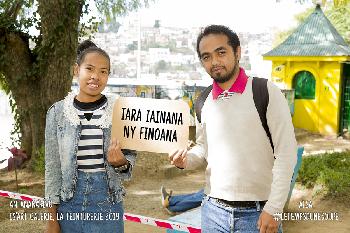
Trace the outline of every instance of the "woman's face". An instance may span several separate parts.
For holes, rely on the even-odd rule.
[[[77,97],[79,101],[84,102],[92,102],[97,100],[101,97],[101,93],[104,89],[107,83],[110,68],[110,64],[108,58],[97,52],[90,52],[85,55],[81,64],[80,65],[76,64],[74,71],[76,77],[78,77],[78,81],[80,89]]]

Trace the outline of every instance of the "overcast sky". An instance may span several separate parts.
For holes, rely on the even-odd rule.
[[[310,3],[302,5],[292,0],[281,0],[279,4],[274,0],[155,0],[148,8],[141,10],[142,25],[153,25],[156,19],[161,20],[161,26],[168,26],[191,27],[201,27],[210,24],[223,24],[228,26],[236,31],[247,32],[260,32],[270,30],[271,28],[282,29],[288,29],[295,24],[294,15],[305,10],[313,4]]]

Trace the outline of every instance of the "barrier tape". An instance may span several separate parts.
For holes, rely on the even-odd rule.
[[[200,233],[201,229],[193,226],[191,225],[159,219],[152,218],[144,216],[126,213],[124,213],[124,220],[153,226],[157,227],[164,228],[181,231],[191,233]],[[0,197],[4,197],[12,199],[16,199],[24,201],[39,201],[44,199],[44,198],[28,195],[22,194],[6,191],[0,190]]]

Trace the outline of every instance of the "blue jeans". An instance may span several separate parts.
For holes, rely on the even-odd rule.
[[[259,233],[259,230],[257,228],[257,222],[262,210],[260,206],[258,202],[256,207],[238,208],[234,208],[224,204],[216,202],[217,200],[208,196],[205,196],[202,203],[201,212],[201,225],[202,233],[214,233],[218,232],[227,233]],[[281,223],[279,227],[278,233],[282,233],[282,228]]]
[[[100,172],[86,173],[78,170],[78,177],[75,192],[73,198],[66,202],[61,201],[61,202],[57,210],[61,233],[88,233],[92,232],[97,233],[123,233],[124,229],[123,214],[124,216],[123,203],[121,202],[112,204],[109,197],[108,192],[107,177],[105,172]]]
[[[202,202],[204,195],[204,189],[202,189],[198,191],[199,192],[188,194],[171,196],[169,199],[169,205],[168,209],[173,212],[183,212],[200,206]]]

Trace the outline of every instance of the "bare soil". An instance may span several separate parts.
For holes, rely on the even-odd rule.
[[[167,154],[138,153],[137,165],[134,170],[132,181],[125,183],[127,191],[127,196],[124,202],[125,212],[154,218],[167,219],[171,216],[162,208],[160,200],[160,186],[163,185],[169,189],[173,189],[175,194],[194,192],[203,187],[205,183],[203,169],[192,172],[186,172],[170,166],[167,160]],[[292,199],[286,212],[335,212],[339,215],[337,221],[283,221],[284,232],[289,233],[327,233],[332,232],[341,233],[350,232],[350,207],[349,202],[342,200],[336,200],[324,199],[320,196],[313,196],[313,190],[307,190],[298,185],[294,188]],[[350,141],[342,138],[327,137],[311,133],[301,130],[296,130],[296,134],[299,145],[303,145],[305,149],[304,155],[308,155],[327,152],[350,150]],[[9,217],[10,213],[23,211],[30,212],[38,211],[45,212],[41,209],[15,209],[10,207],[10,199],[0,197],[0,226],[1,232],[11,233],[18,232],[43,232],[45,228],[45,221],[11,221]],[[18,172],[19,186],[19,192],[37,196],[43,196],[44,192],[44,178],[39,175],[31,173],[26,168]],[[165,229],[158,228],[151,226],[125,221],[125,233],[161,232],[165,232]],[[0,171],[0,189],[10,191],[16,192],[16,185],[14,172]],[[312,201],[312,209],[299,208],[300,201]]]

